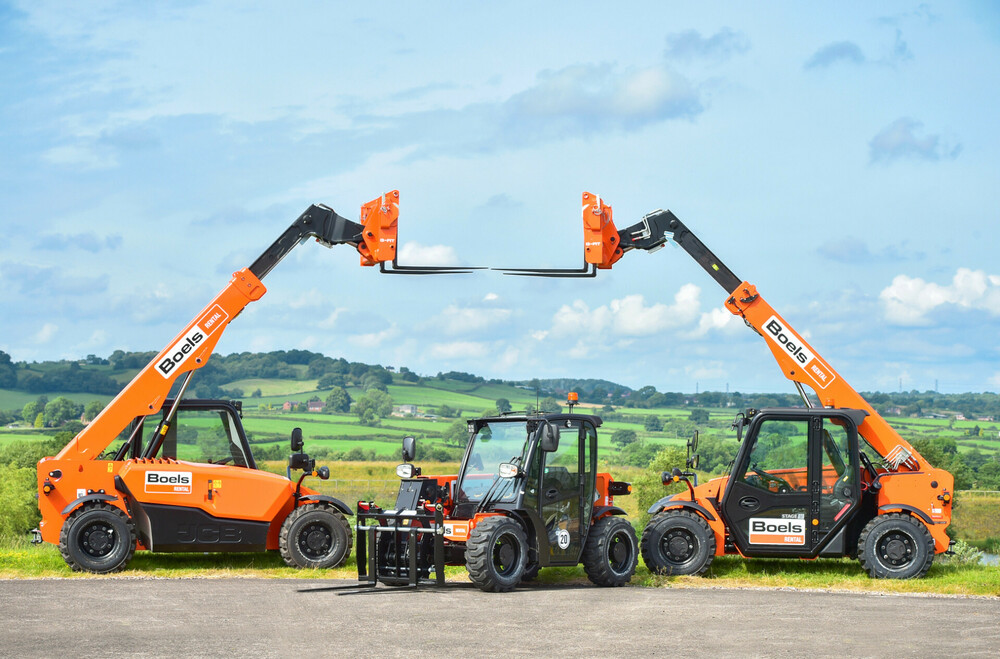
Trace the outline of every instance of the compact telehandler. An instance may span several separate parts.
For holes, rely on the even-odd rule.
[[[569,413],[517,413],[468,420],[469,441],[457,476],[423,476],[413,464],[416,443],[411,436],[403,440],[403,463],[396,470],[402,481],[394,508],[385,511],[373,502],[359,502],[357,514],[357,561],[360,581],[371,587],[379,582],[394,586],[444,583],[444,565],[465,565],[473,583],[486,592],[505,592],[535,577],[541,567],[583,565],[590,580],[600,586],[621,586],[629,581],[635,570],[639,553],[635,534],[622,509],[614,505],[614,497],[631,493],[631,486],[597,470],[597,428],[603,423],[599,417],[572,413],[572,396]]]
[[[509,270],[509,274],[536,276],[595,276],[598,269],[608,269],[630,250],[655,251],[672,240],[694,258],[727,293],[725,307],[763,338],[786,378],[794,383],[806,407],[749,409],[737,416],[733,427],[742,443],[728,475],[699,485],[693,472],[676,468],[662,475],[664,483],[688,482],[688,492],[664,497],[648,510],[653,517],[642,535],[641,552],[649,569],[669,574],[703,574],[716,555],[737,554],[747,557],[855,557],[871,577],[900,579],[924,576],[936,554],[947,552],[952,544],[946,532],[952,513],[953,477],[947,471],[933,467],[770,306],[751,283],[739,279],[670,211],[656,210],[622,231],[614,226],[611,207],[594,194],[583,193],[584,267],[576,270]],[[696,442],[691,443],[686,468],[697,468]],[[809,397],[804,387],[814,390],[816,401]]]
[[[262,280],[292,248],[311,237],[326,247],[345,243],[358,249],[363,267],[379,264],[381,272],[407,274],[456,273],[467,269],[399,265],[396,259],[398,191],[392,191],[362,206],[360,224],[349,220],[324,205],[312,205],[249,267],[236,272],[223,290],[80,432],[54,457],[42,458],[37,469],[41,522],[33,540],[58,545],[67,563],[75,570],[103,573],[124,569],[137,548],[155,551],[280,551],[287,564],[303,567],[332,567],[348,557],[353,539],[345,516],[353,513],[345,503],[301,485],[306,475],[329,477],[327,468],[315,469],[315,461],[302,452],[301,430],[292,431],[292,454],[286,477],[257,470],[241,427],[238,407],[216,401],[184,401],[184,395],[195,371],[205,365],[226,328],[248,304],[261,298],[266,291]],[[214,434],[219,454],[183,457],[185,432]],[[290,480],[292,468],[304,470],[297,483]],[[167,399],[175,383],[183,375],[173,399]],[[214,428],[205,428],[206,418],[213,419]]]

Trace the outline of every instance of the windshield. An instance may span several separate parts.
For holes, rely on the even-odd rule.
[[[523,467],[528,447],[527,421],[495,421],[483,425],[472,438],[471,445],[464,471],[460,476],[457,492],[457,501],[481,501],[486,494],[498,479],[499,465],[503,463],[513,463]],[[500,484],[490,498],[495,501],[511,501],[516,495],[515,479],[509,479],[507,484]]]

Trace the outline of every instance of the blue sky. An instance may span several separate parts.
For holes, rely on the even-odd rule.
[[[611,204],[619,228],[660,207],[674,210],[738,276],[756,284],[764,296],[858,390],[1000,391],[1000,270],[996,250],[1000,188],[1000,123],[997,119],[1000,12],[990,2],[784,3],[332,3],[60,3],[0,1],[0,349],[27,361],[162,348],[224,285],[233,271],[250,264],[309,203],[324,203],[355,219],[362,203],[399,188],[401,262],[571,268],[582,264],[580,193],[591,190]],[[594,377],[665,390],[789,391],[762,340],[721,309],[725,294],[681,249],[631,253],[597,279],[531,280],[499,276],[388,277],[358,266],[354,250],[305,244],[267,277],[268,294],[233,323],[219,345],[220,352],[298,348],[429,373],[458,369],[497,378]]]

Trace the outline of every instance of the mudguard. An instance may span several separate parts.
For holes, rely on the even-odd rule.
[[[317,494],[311,495],[302,495],[298,500],[298,505],[313,502],[324,502],[330,504],[342,513],[348,516],[353,516],[354,512],[348,506],[338,499],[327,495]]]
[[[67,505],[61,512],[62,515],[67,515],[80,505],[93,501],[103,501],[108,502],[118,500],[118,497],[101,493],[92,493],[76,499]]]
[[[597,520],[609,514],[612,515],[627,516],[627,512],[618,506],[602,506],[598,507],[594,507],[592,513],[592,520]]]
[[[713,513],[698,503],[687,500],[679,500],[673,499],[673,495],[669,495],[659,500],[651,506],[647,512],[652,515],[660,512],[668,508],[683,508],[695,511],[710,521],[717,520]]]

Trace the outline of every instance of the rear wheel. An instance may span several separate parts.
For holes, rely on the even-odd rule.
[[[622,586],[630,580],[635,571],[638,560],[638,545],[634,530],[628,521],[620,517],[609,516],[596,521],[590,530],[584,551],[582,561],[589,579],[598,586]]]
[[[858,546],[858,556],[861,564],[871,577],[902,579],[916,578],[924,576],[932,564],[934,556],[934,540],[927,528],[920,522],[905,514],[892,513],[876,517],[867,523],[860,536]]]
[[[706,572],[714,557],[716,550],[715,536],[705,520],[697,514],[684,510],[670,510],[657,515],[650,521],[642,535],[641,550],[644,562],[651,572],[667,575],[700,575]]]
[[[342,513],[322,503],[313,503],[297,507],[287,517],[282,525],[279,538],[279,546],[282,557],[289,566],[303,568],[327,568],[336,567],[344,563],[349,555],[353,542],[350,526]]]
[[[504,516],[493,516],[484,519],[476,525],[470,534],[466,548],[466,563],[470,578],[480,589],[490,592],[504,592],[512,590],[520,583],[527,565],[527,546],[526,535],[520,524],[512,518]]]
[[[98,573],[111,573],[124,569],[133,556],[136,545],[136,535],[133,523],[123,511],[105,503],[93,503],[77,509],[65,521],[61,530],[59,548],[66,563],[75,571]]]

